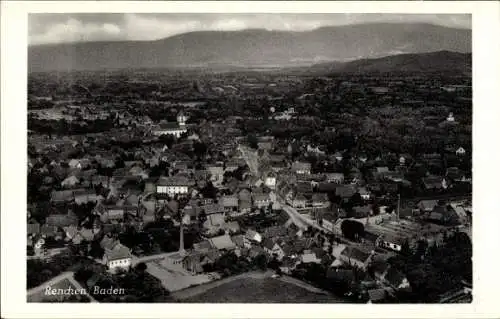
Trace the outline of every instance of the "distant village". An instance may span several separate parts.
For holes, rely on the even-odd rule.
[[[171,86],[153,89],[138,83],[109,80],[96,90],[86,84],[66,85],[66,92],[52,92],[44,78],[33,76],[28,119],[28,209],[27,216],[28,297],[40,301],[38,286],[58,276],[88,290],[106,280],[120,281],[120,274],[143,271],[170,294],[250,270],[271,270],[278,276],[291,276],[356,302],[470,302],[472,298],[470,264],[472,216],[471,122],[470,89],[466,80],[453,78],[434,83],[419,77],[390,79],[358,76],[345,81],[338,78],[250,74],[244,80],[230,76],[211,79],[171,78]],[[114,99],[102,93],[110,86],[117,90]],[[51,266],[65,264],[57,258],[67,258],[69,267]],[[89,296],[93,301],[106,302],[99,296]],[[125,90],[141,86],[141,93]],[[198,97],[189,101],[184,95]]]

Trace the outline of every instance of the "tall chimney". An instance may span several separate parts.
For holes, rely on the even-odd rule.
[[[397,209],[397,221],[399,221],[400,217],[400,195],[398,192],[398,196]]]

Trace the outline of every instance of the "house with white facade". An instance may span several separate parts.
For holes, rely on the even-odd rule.
[[[157,181],[156,186],[156,192],[160,194],[167,194],[171,196],[178,194],[181,195],[186,195],[189,191],[190,183],[187,178],[179,176],[174,176],[172,177],[162,177]]]

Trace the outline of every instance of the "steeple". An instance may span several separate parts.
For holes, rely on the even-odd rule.
[[[185,125],[187,118],[183,113],[181,110],[177,116],[177,121],[180,127],[181,125],[181,127],[185,126]]]

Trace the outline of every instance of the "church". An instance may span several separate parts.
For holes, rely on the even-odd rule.
[[[154,128],[152,132],[154,136],[169,135],[173,135],[178,138],[182,135],[182,134],[187,132],[186,124],[185,124],[187,119],[185,115],[181,112],[177,115],[177,123],[172,122],[162,123],[161,123]]]

